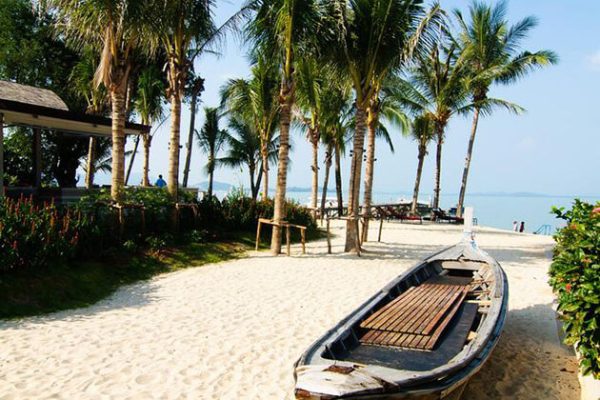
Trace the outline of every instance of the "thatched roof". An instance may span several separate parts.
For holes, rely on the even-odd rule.
[[[0,80],[0,100],[6,100],[26,104],[68,111],[68,107],[60,97],[51,90],[38,88],[26,85],[19,84],[7,81]]]

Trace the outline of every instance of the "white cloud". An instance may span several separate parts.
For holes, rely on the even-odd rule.
[[[599,50],[594,53],[586,57],[587,62],[592,68],[592,69],[600,71],[600,50]]]

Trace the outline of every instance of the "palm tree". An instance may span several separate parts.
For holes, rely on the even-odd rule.
[[[378,86],[373,98],[370,102],[367,111],[367,147],[364,192],[363,214],[364,222],[361,242],[368,241],[369,220],[371,217],[372,193],[374,170],[376,137],[380,137],[386,140],[389,145],[392,152],[394,152],[394,148],[388,130],[381,120],[381,117],[396,126],[400,127],[403,134],[407,132],[409,123],[409,118],[404,112],[403,107],[403,93],[397,89],[396,81],[395,77],[386,77],[383,83],[383,87]]]
[[[149,125],[163,118],[163,111],[162,107],[164,102],[165,84],[163,75],[156,64],[151,64],[140,72],[137,82],[137,86],[136,97],[134,101],[134,109],[139,116],[142,124]],[[149,177],[149,167],[150,149],[152,138],[151,133],[142,135],[143,147],[143,164],[142,185],[146,187],[150,186]]]
[[[184,173],[182,185],[184,187],[188,187],[188,182],[191,160],[195,127],[196,107],[197,109],[198,98],[204,89],[204,79],[193,74],[190,78],[190,82],[188,83],[187,90],[191,99],[190,104],[190,123],[188,137],[188,141],[186,147],[186,155],[184,167]]]
[[[251,70],[252,74],[251,79],[231,79],[221,90],[221,106],[229,113],[239,117],[252,124],[259,137],[262,162],[262,200],[267,200],[269,188],[269,146],[278,128],[280,106],[278,100],[278,94],[280,83],[277,66],[263,54],[259,54]]]
[[[462,53],[461,61],[468,65],[470,72],[469,85],[474,106],[473,120],[462,179],[457,209],[457,216],[462,216],[462,212],[476,132],[480,113],[490,113],[490,106],[496,105],[504,107],[511,111],[520,111],[514,105],[500,100],[487,98],[489,90],[493,83],[511,84],[535,69],[556,63],[559,59],[553,51],[544,50],[532,53],[528,51],[521,51],[520,43],[537,24],[536,18],[528,17],[511,26],[506,19],[507,3],[502,1],[493,6],[482,2],[474,1],[470,7],[470,24],[465,21],[460,11],[454,12],[460,28],[459,41]]]
[[[429,143],[434,137],[433,125],[430,119],[425,115],[420,115],[413,119],[411,134],[413,139],[417,141],[418,147],[418,162],[411,206],[410,213],[414,215],[417,212],[418,198],[421,178],[424,161],[427,154],[427,148]]]
[[[332,74],[328,74],[327,68],[314,57],[305,57],[297,63],[296,73],[297,85],[297,97],[296,101],[298,106],[297,118],[307,131],[307,136],[312,148],[312,163],[311,167],[312,175],[311,200],[311,211],[314,219],[316,217],[318,193],[318,173],[319,169],[318,156],[319,143],[321,138],[321,122],[322,106],[324,102],[332,101],[331,98],[322,96],[323,92],[322,88],[328,82],[332,82],[335,78]]]
[[[455,45],[444,43],[445,39],[440,35],[437,43],[431,50],[427,56],[417,57],[417,65],[413,72],[413,84],[417,91],[412,91],[411,95],[415,99],[413,103],[418,111],[425,114],[432,123],[437,144],[433,207],[438,209],[440,198],[442,151],[447,125],[452,116],[468,111],[471,105],[468,101],[468,93],[464,83],[465,71],[456,61],[458,51]]]
[[[360,243],[358,239],[358,220],[360,187],[364,140],[367,125],[367,113],[370,101],[376,97],[378,85],[392,72],[397,68],[416,45],[432,19],[437,15],[438,6],[434,5],[434,11],[427,17],[421,0],[383,0],[379,1],[363,0],[346,1],[338,0],[324,4],[328,29],[323,32],[333,32],[332,36],[320,35],[325,39],[329,39],[326,53],[345,76],[350,77],[356,97],[355,105],[356,109],[355,117],[356,125],[353,144],[353,151],[349,185],[348,214],[345,251],[360,250]]]
[[[196,139],[197,137],[199,147],[203,149],[207,154],[208,158],[206,166],[206,169],[209,176],[208,193],[209,198],[212,198],[213,188],[213,180],[216,163],[216,156],[223,146],[229,136],[226,130],[219,129],[219,123],[222,116],[219,112],[219,108],[205,107],[205,122],[200,131],[196,131]]]
[[[295,99],[295,88],[294,69],[296,64],[295,55],[301,50],[305,58],[310,49],[309,44],[317,38],[315,32],[318,28],[318,13],[316,0],[261,0],[256,2],[257,15],[248,28],[248,32],[255,43],[255,47],[267,50],[281,62],[282,79],[279,97],[280,107],[280,145],[278,159],[278,167],[277,180],[273,219],[275,223],[272,235],[271,249],[274,254],[279,254],[281,250],[281,236],[282,230],[279,225],[285,214],[284,208],[286,192],[289,146],[289,133],[293,107]]]
[[[228,149],[227,156],[217,159],[217,165],[221,165],[231,167],[236,167],[247,166],[249,174],[252,199],[256,200],[260,187],[262,176],[262,171],[266,168],[262,165],[263,159],[261,152],[261,143],[259,135],[256,131],[254,124],[246,122],[241,117],[230,117],[228,125],[229,129],[226,133],[226,140]],[[274,162],[277,158],[277,153],[278,137],[274,137],[268,145],[268,153],[267,162]]]
[[[143,41],[147,36],[148,7],[147,2],[139,1],[109,0],[101,2],[86,0],[53,0],[49,3],[54,6],[59,22],[57,26],[68,39],[77,46],[90,45],[100,49],[101,57],[94,77],[96,84],[103,83],[110,95],[112,108],[112,178],[111,195],[114,200],[119,200],[124,186],[124,159],[126,108],[126,95],[133,58],[133,53],[138,49],[148,47]]]

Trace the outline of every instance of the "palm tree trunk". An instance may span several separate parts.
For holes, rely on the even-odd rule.
[[[341,217],[343,214],[343,193],[342,189],[341,166],[341,152],[340,148],[339,143],[335,143],[335,174],[336,188],[336,192],[338,207],[338,215]]]
[[[366,128],[366,110],[364,106],[357,105],[356,114],[356,123],[353,147],[353,155],[351,164],[348,201],[348,217],[346,229],[345,252],[353,251],[360,252],[360,244],[358,240],[358,233],[357,229],[358,225],[359,209],[360,181],[362,169],[362,164],[364,140]]]
[[[125,162],[124,157],[125,135],[124,133],[125,125],[126,103],[124,90],[118,86],[115,90],[111,91],[112,115],[112,170],[111,193],[111,198],[115,201],[120,201],[124,186],[124,166]]]
[[[258,193],[260,189],[261,181],[263,177],[263,171],[262,164],[259,168],[258,172],[256,175],[256,181],[254,187],[254,191],[252,194],[253,199],[256,200],[258,196]]]
[[[149,166],[150,148],[152,137],[147,133],[143,135],[143,144],[144,152],[143,165],[143,169],[142,186],[146,187],[150,187],[149,176]]]
[[[211,151],[211,153],[209,156],[209,165],[208,163],[209,169],[209,176],[208,193],[209,199],[212,199],[213,189],[214,166],[214,155]]]
[[[291,118],[291,110],[294,99],[294,82],[290,76],[289,80],[283,79],[280,96],[281,101],[280,122],[280,145],[278,159],[278,167],[276,192],[274,202],[274,214],[273,219],[276,225],[273,226],[272,234],[271,247],[272,254],[278,255],[281,251],[282,227],[277,225],[284,219],[285,213],[285,204],[287,180],[287,174],[289,147],[289,134]]]
[[[479,108],[476,108],[474,114],[472,126],[471,135],[469,141],[467,155],[465,159],[465,165],[463,173],[461,186],[457,208],[457,217],[462,217],[464,200],[465,198],[467,182],[473,150],[474,144],[477,128],[480,110]]]
[[[168,179],[167,183],[169,192],[175,201],[177,201],[178,181],[180,145],[180,128],[181,106],[181,98],[176,90],[171,96],[171,134],[169,148],[169,164]]]
[[[264,201],[268,200],[269,180],[269,169],[268,148],[268,144],[265,140],[261,145],[262,169],[262,181],[263,185],[262,200]]]
[[[362,237],[363,242],[367,241],[368,239],[369,220],[371,216],[372,194],[372,189],[374,173],[375,145],[375,141],[377,121],[377,114],[369,110],[368,120],[367,125],[368,127],[366,164],[364,197],[363,212],[364,221]]]
[[[316,138],[317,133],[312,129],[310,129],[309,134],[310,139],[312,146],[312,164],[311,168],[312,172],[311,202],[311,213],[314,219],[316,218],[318,197],[318,169],[319,171],[318,162],[318,142]]]
[[[96,137],[92,136],[89,139],[88,152],[86,169],[87,171],[85,184],[87,189],[92,189],[94,180],[95,170],[94,172],[95,157]]]
[[[130,176],[132,169],[133,163],[134,163],[138,148],[140,140],[140,135],[138,135],[135,140],[134,148],[128,167],[125,179],[125,184],[127,187]]]
[[[185,160],[183,181],[182,186],[187,188],[189,175],[193,144],[194,137],[195,123],[196,111],[197,99],[198,95],[194,92],[192,95],[190,110],[191,114],[190,119],[190,123],[188,135],[188,139],[186,147],[186,156]]]
[[[443,140],[443,129],[438,129],[437,136],[436,162],[435,180],[434,195],[433,204],[433,208],[439,208],[440,198],[441,173],[442,154]]]
[[[249,172],[250,184],[251,194],[253,201],[255,198],[255,192],[256,190],[254,178],[255,167],[253,165],[249,165]]]
[[[426,153],[426,149],[423,145],[419,145],[418,156],[418,163],[415,182],[411,207],[411,214],[416,214],[419,190],[423,166]]]
[[[325,172],[323,184],[321,203],[321,212],[320,210],[321,222],[324,218],[325,212],[325,207],[328,188],[328,184],[331,164],[332,164],[332,158],[333,146],[329,143],[327,150],[325,161]]]

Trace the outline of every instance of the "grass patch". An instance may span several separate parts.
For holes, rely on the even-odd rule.
[[[62,310],[89,306],[110,295],[121,286],[150,278],[159,274],[240,257],[249,249],[247,236],[243,235],[238,239],[231,239],[221,242],[193,243],[167,249],[157,253],[143,252],[133,255],[120,252],[99,260],[84,261],[80,263],[55,265],[45,270],[16,271],[0,275],[0,319],[9,319],[44,314]]]

